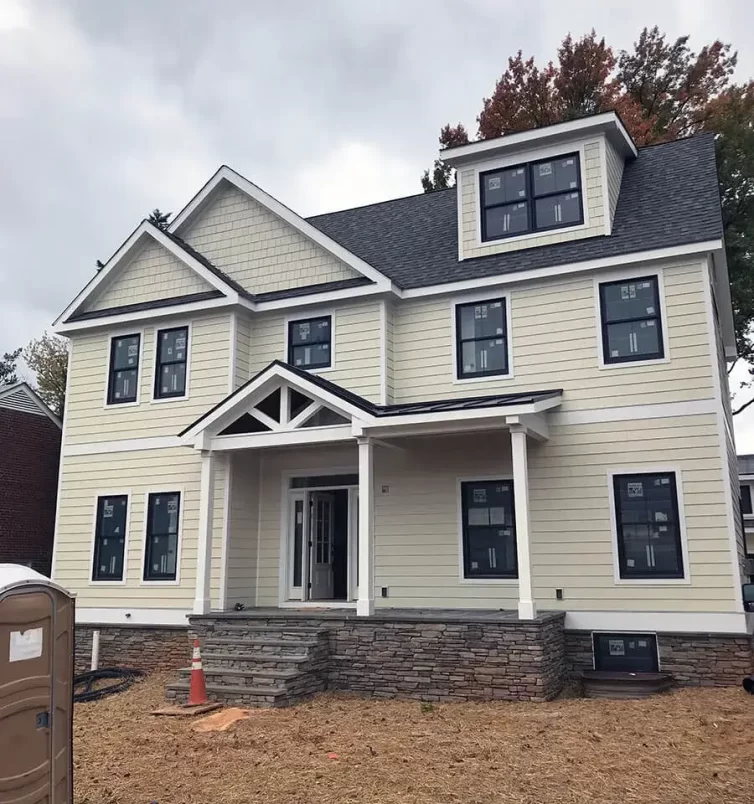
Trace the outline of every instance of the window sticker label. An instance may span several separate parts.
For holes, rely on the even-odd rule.
[[[506,525],[505,514],[505,508],[501,507],[491,507],[489,510],[490,525]]]
[[[186,337],[185,336],[176,338],[175,345],[176,350],[181,350],[185,349],[186,345]]]
[[[627,482],[627,496],[630,498],[638,498],[644,496],[643,491],[643,482]]]
[[[476,570],[479,569],[479,565],[477,561],[472,561],[471,564],[471,568],[472,570]]]
[[[668,522],[668,516],[665,512],[661,511],[655,511],[654,518],[656,522]]]
[[[626,301],[629,297],[629,291],[628,286],[623,285],[625,286],[621,286],[620,290],[621,294],[621,299]]]
[[[647,640],[638,640],[638,647],[641,648],[647,648],[648,644]]]
[[[302,340],[308,339],[310,335],[310,323],[303,323],[299,325],[299,335]]]
[[[572,158],[571,158],[564,160],[563,164],[566,166],[570,166],[574,164],[574,159]]]
[[[103,507],[103,518],[112,518],[114,514],[114,505],[111,503],[105,503]]]
[[[635,559],[631,558],[626,558],[626,563],[627,567],[635,567]]]
[[[553,170],[552,163],[543,163],[538,166],[539,176],[548,176],[552,174]]]
[[[655,312],[655,310],[653,306],[651,306],[646,308],[646,311],[648,315],[653,315]]]
[[[474,315],[475,319],[482,319],[486,318],[488,313],[487,309],[487,305],[479,305],[474,307]]]
[[[616,640],[612,639],[608,640],[608,644],[609,654],[612,656],[625,656],[625,644],[623,640]]]
[[[173,514],[177,513],[178,507],[178,502],[176,498],[171,498],[173,499],[168,499],[167,506],[167,510],[168,514]]]
[[[639,288],[643,289],[647,289],[651,287],[651,283],[647,281],[639,284]]]
[[[490,512],[488,508],[470,508],[468,512],[468,526],[486,526],[490,524]]]
[[[9,662],[14,662],[28,660],[41,657],[43,649],[44,633],[43,628],[39,627],[22,631],[11,631],[10,635],[9,650]]]
[[[138,353],[138,347],[136,344],[132,344],[128,346],[128,348],[127,353],[129,358],[134,357],[136,357]]]
[[[486,497],[486,489],[483,488],[479,489],[473,489],[473,501],[476,503],[485,503],[487,498]]]
[[[501,177],[488,177],[488,190],[499,190],[501,187]]]

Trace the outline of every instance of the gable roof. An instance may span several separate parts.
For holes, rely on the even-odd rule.
[[[62,430],[62,423],[60,419],[28,384],[24,381],[6,385],[0,385],[0,408],[3,408],[34,415],[45,415]]]
[[[463,280],[476,279],[522,271],[720,239],[723,233],[715,159],[714,134],[705,134],[639,149],[637,159],[626,163],[611,234],[458,261],[457,201],[455,188],[307,218],[308,222],[386,274],[403,290]]]

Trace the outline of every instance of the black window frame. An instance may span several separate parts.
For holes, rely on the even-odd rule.
[[[110,342],[108,372],[107,405],[111,406],[125,404],[134,404],[138,402],[141,365],[142,347],[142,332],[134,332],[128,334],[112,336]],[[116,341],[130,338],[136,338],[138,343],[137,363],[135,368],[136,374],[135,389],[133,398],[115,399],[114,395],[115,389],[115,374],[125,369],[115,369],[115,359]]]
[[[178,577],[179,561],[179,548],[181,533],[182,493],[179,489],[161,492],[149,492],[147,496],[144,558],[142,570],[142,581],[147,582],[176,582]],[[176,537],[176,554],[175,571],[171,573],[152,573],[151,568],[151,541],[153,536],[169,537],[173,535]],[[178,509],[176,513],[176,524],[175,535],[170,532],[160,533],[154,533],[153,528],[154,511],[152,502],[154,498],[176,496],[178,500]]]
[[[608,281],[599,283],[598,291],[599,295],[600,322],[603,363],[607,365],[641,362],[651,360],[663,360],[665,356],[665,344],[664,340],[662,311],[660,295],[660,283],[658,273],[634,278]],[[643,282],[652,282],[654,287],[654,304],[655,314],[608,321],[607,316],[605,293],[605,288],[618,285],[637,284]],[[620,357],[611,357],[609,351],[608,327],[615,324],[631,323],[654,320],[658,335],[658,351],[652,354],[631,355]]]
[[[126,551],[129,523],[129,514],[130,498],[128,493],[111,494],[99,495],[96,500],[94,541],[93,548],[91,573],[90,577],[92,583],[123,583],[125,579],[126,567]],[[101,532],[101,523],[103,519],[103,508],[106,501],[120,501],[125,499],[125,512],[123,542],[123,549],[121,559],[121,568],[120,577],[109,576],[100,578],[99,565],[99,560],[102,546],[100,541],[104,538]]]
[[[593,665],[596,671],[619,672],[659,672],[660,667],[657,635],[653,633],[605,632],[592,632],[592,639]],[[605,655],[601,648],[605,641],[609,642],[644,641],[649,643],[646,647],[652,661],[650,667],[645,670],[637,670],[635,665],[637,660],[624,652],[623,670],[612,670],[614,664],[622,662],[611,660],[609,653]]]
[[[513,480],[509,478],[496,479],[464,480],[460,482],[461,508],[462,550],[463,580],[478,580],[491,579],[518,580],[518,563],[516,533],[516,519],[514,489]],[[469,538],[469,528],[475,526],[469,526],[467,513],[468,509],[466,502],[467,498],[466,489],[470,486],[493,486],[499,484],[510,484],[510,492],[511,510],[513,523],[512,528],[514,555],[514,565],[512,569],[499,571],[494,573],[474,571],[470,565]]]
[[[188,392],[188,379],[189,341],[190,329],[189,325],[183,325],[158,330],[156,335],[155,358],[155,368],[153,394],[153,399],[181,399],[186,397]],[[166,333],[175,333],[173,332],[185,331],[186,343],[184,360],[162,360],[161,355],[161,336]],[[181,393],[176,392],[160,393],[160,382],[161,370],[164,366],[184,364],[184,387]]]
[[[288,321],[287,334],[287,356],[289,365],[304,370],[319,370],[333,367],[333,362],[332,358],[333,350],[333,317],[330,313],[306,318],[302,318],[292,319]],[[325,320],[329,320],[328,335],[328,340],[321,340],[311,341],[305,345],[311,346],[328,343],[328,359],[327,363],[316,363],[300,366],[296,366],[294,362],[294,348],[300,348],[303,344],[293,344],[293,327],[303,323],[307,323],[313,328],[316,323]]]
[[[740,505],[742,516],[752,516],[754,513],[752,502],[751,486],[748,482],[739,483]],[[745,497],[748,502],[747,506],[744,505],[744,501]],[[742,493],[745,488],[746,490],[746,494]],[[744,507],[749,507],[747,512]]]
[[[656,580],[660,581],[669,580],[686,580],[686,568],[684,559],[681,512],[678,497],[678,479],[675,471],[658,471],[656,472],[633,472],[617,473],[612,476],[612,491],[614,503],[614,521],[618,555],[619,574],[620,580]],[[675,546],[678,570],[674,572],[658,572],[632,568],[627,566],[625,553],[619,481],[626,478],[639,478],[652,481],[666,477],[670,479],[670,485],[673,493],[671,499],[676,522],[675,535]]]
[[[584,210],[584,191],[580,151],[561,154],[548,158],[496,168],[479,173],[479,197],[481,242],[485,243],[499,241],[531,234],[542,233],[583,225],[585,221]],[[538,195],[534,195],[533,169],[540,164],[568,159],[575,158],[577,169],[577,187]],[[536,201],[555,196],[564,195],[570,192],[579,192],[579,220],[539,227],[536,222]],[[485,180],[487,176],[520,169],[525,169],[526,197],[515,201],[509,201],[492,204],[485,204]],[[518,231],[496,236],[487,236],[486,215],[487,210],[511,205],[515,203],[527,203],[528,228],[524,231]]]
[[[492,298],[479,301],[461,302],[455,304],[456,376],[457,380],[476,379],[497,376],[510,376],[510,344],[508,336],[508,319],[507,296]],[[503,318],[503,334],[499,336],[489,336],[469,338],[462,338],[462,310],[469,307],[475,307],[481,305],[491,305],[501,302]],[[468,343],[474,343],[480,341],[487,341],[496,340],[500,337],[504,342],[505,365],[503,370],[489,370],[467,373],[463,372],[463,344]]]

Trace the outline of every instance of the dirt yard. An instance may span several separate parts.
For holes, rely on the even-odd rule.
[[[417,702],[361,700],[327,694],[308,704],[277,711],[261,710],[223,732],[198,734],[186,719],[156,718],[148,713],[162,704],[162,678],[155,676],[121,695],[75,707],[75,804],[283,804],[492,804],[500,801],[513,804],[618,804],[702,804],[750,804],[754,799],[754,698],[739,690],[684,690],[649,701],[596,701],[572,699],[545,704],[452,704],[428,706]]]

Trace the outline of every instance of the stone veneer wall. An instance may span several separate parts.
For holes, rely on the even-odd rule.
[[[329,636],[329,659],[327,667],[327,687],[383,697],[406,697],[429,701],[498,700],[544,701],[556,697],[565,682],[564,613],[550,613],[530,622],[514,620],[445,621],[426,617],[391,619],[376,616],[372,618],[318,618],[276,616],[268,618],[233,619],[236,625],[268,625],[282,628],[317,627],[327,631]],[[201,639],[210,638],[222,626],[214,617],[191,618],[191,627]]]
[[[132,667],[145,671],[172,670],[188,666],[191,654],[188,627],[126,625],[77,625],[75,631],[75,673],[81,673],[89,670],[91,665],[92,634],[95,629],[100,631],[99,667]]]
[[[671,674],[679,684],[701,686],[739,686],[744,677],[754,673],[754,638],[742,635],[710,634],[657,633],[660,666],[660,670]],[[571,677],[577,676],[580,671],[593,668],[592,644],[591,632],[567,631],[565,635],[566,670]]]

